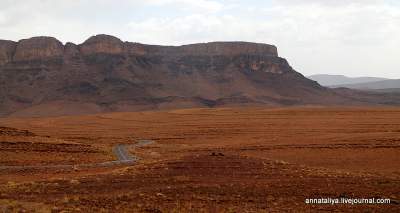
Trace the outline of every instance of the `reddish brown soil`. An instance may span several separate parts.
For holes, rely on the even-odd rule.
[[[61,210],[90,212],[97,211],[134,212],[277,212],[285,211],[300,212],[319,211],[400,212],[400,108],[290,108],[276,109],[254,108],[220,108],[216,109],[194,109],[169,111],[102,114],[84,116],[28,119],[3,119],[0,125],[29,130],[38,136],[23,136],[26,140],[8,139],[6,143],[2,142],[0,151],[9,164],[25,162],[23,154],[15,151],[31,152],[66,153],[60,159],[77,153],[76,160],[94,161],[112,158],[111,147],[115,144],[132,142],[137,139],[151,139],[157,143],[131,150],[142,159],[137,165],[120,167],[84,169],[71,171],[46,169],[37,171],[0,171],[0,206],[11,211],[21,209],[43,212],[52,210],[56,212]],[[304,205],[304,199],[321,197],[391,198],[394,203],[377,205]],[[32,148],[28,148],[28,137],[32,138]],[[39,154],[38,159],[47,157]]]

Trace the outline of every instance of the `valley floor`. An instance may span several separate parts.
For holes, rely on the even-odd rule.
[[[280,212],[284,211],[301,212],[319,211],[400,212],[400,108],[325,108],[321,107],[285,108],[265,108],[243,107],[237,108],[190,109],[123,113],[117,113],[45,118],[5,118],[0,120],[0,125],[30,131],[24,132],[11,129],[3,132],[0,128],[0,212],[11,212],[22,210],[29,212],[80,212]],[[83,168],[49,168],[48,165],[65,164],[72,165],[116,160],[113,150],[116,144],[133,144],[142,140],[148,140],[154,143],[129,149],[131,153],[139,158],[136,164]],[[306,199],[321,198],[344,198],[391,198],[391,204],[311,204],[305,204]],[[1,166],[32,166],[22,169],[6,169]]]

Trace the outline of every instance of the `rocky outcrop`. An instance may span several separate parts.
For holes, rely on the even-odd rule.
[[[84,55],[97,54],[97,53],[114,54],[122,54],[124,51],[124,43],[119,39],[115,37],[107,35],[95,35],[97,36],[93,36],[88,39],[82,44],[80,46],[81,53]]]
[[[15,51],[16,46],[16,42],[5,40],[0,40],[0,66],[10,62],[12,61],[12,58]]]
[[[54,58],[58,58],[63,56],[64,48],[62,43],[56,39],[51,37],[32,37],[34,38],[20,40],[17,45],[16,51],[13,60],[16,61],[22,61],[41,60],[45,60]]]

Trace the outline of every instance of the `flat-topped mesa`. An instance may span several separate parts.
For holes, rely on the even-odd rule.
[[[62,43],[56,39],[51,37],[32,37],[34,38],[20,40],[17,44],[16,50],[15,54],[13,58],[14,61],[21,61],[40,60],[44,60],[53,58],[62,57],[64,51],[64,47]]]
[[[14,54],[16,46],[16,42],[12,41],[4,40],[0,40],[0,66],[12,61],[12,58]]]
[[[107,35],[102,34],[100,35],[92,36],[79,46],[80,46],[80,50],[83,55],[87,55],[100,53],[113,54],[122,54],[124,51],[124,43],[119,39],[115,37]]]
[[[127,50],[130,54],[147,55],[225,55],[229,56],[238,55],[260,55],[278,57],[277,49],[275,46],[266,44],[245,42],[215,42],[194,44],[179,46],[170,46],[148,45],[143,44],[126,42],[125,45]]]
[[[261,43],[241,42],[215,42],[194,44],[179,46],[169,46],[149,45],[137,43],[123,42],[118,38],[113,36],[101,34],[89,38],[84,43],[77,45],[68,42],[65,46],[55,38],[49,37],[35,37],[21,40],[18,42],[0,40],[0,66],[13,61],[16,62],[38,60],[47,60],[57,58],[64,58],[75,57],[80,55],[107,54],[115,55],[128,54],[146,56],[158,55],[159,56],[171,56],[172,58],[176,56],[209,56],[220,55],[224,56],[249,55],[279,57],[276,46]]]

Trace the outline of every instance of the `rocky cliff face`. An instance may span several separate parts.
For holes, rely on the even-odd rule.
[[[81,45],[80,46],[80,50],[83,55],[88,55],[100,53],[111,54],[123,54],[124,50],[124,43],[119,39],[115,37],[107,35],[97,35],[88,39]]]
[[[51,37],[34,37],[29,39],[25,39],[18,42],[15,53],[13,57],[13,61],[24,61],[41,60],[45,60],[60,57],[62,57],[64,51],[64,47],[62,43],[56,39]]]
[[[0,114],[21,113],[31,115],[49,115],[87,113],[107,111],[117,111],[185,107],[209,107],[225,105],[259,104],[266,105],[344,104],[385,104],[384,101],[365,95],[360,99],[355,98],[354,92],[341,93],[322,87],[315,82],[307,79],[293,69],[285,59],[279,57],[275,46],[271,45],[243,42],[217,42],[178,46],[162,46],[123,42],[119,39],[108,35],[96,35],[78,45],[70,43],[64,45],[55,38],[47,37],[36,37],[15,42],[11,41],[0,41]],[[400,102],[397,96],[390,99],[395,104]],[[348,97],[351,93],[353,97]]]

